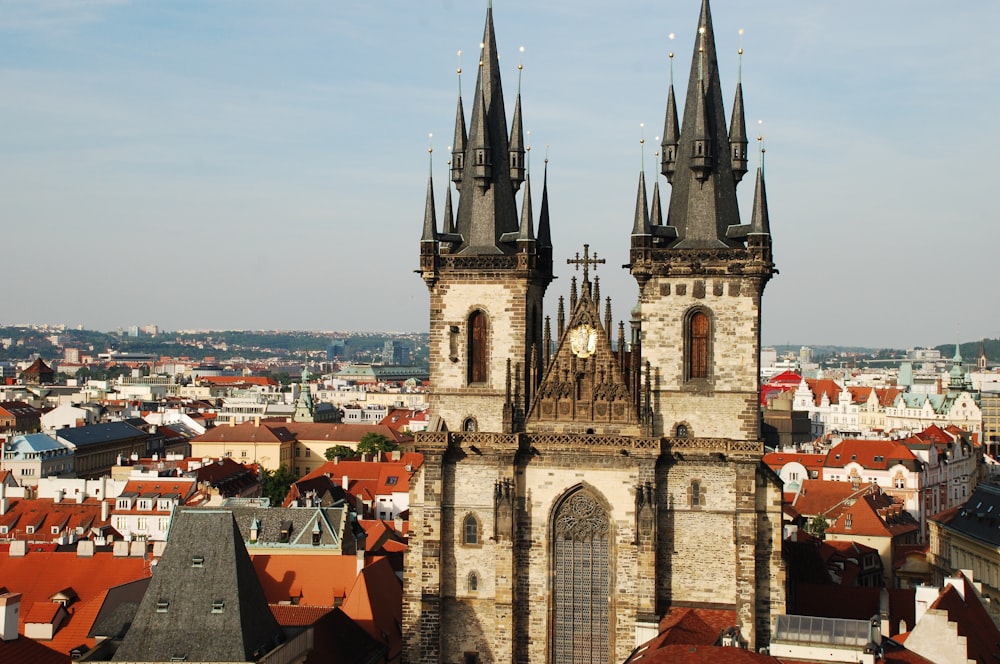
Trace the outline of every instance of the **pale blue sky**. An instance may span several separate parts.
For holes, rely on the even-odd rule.
[[[426,330],[427,290],[416,273],[426,185],[428,133],[434,133],[436,194],[441,211],[455,110],[457,50],[464,50],[463,93],[470,98],[486,0],[342,2],[323,0],[0,0],[0,217],[4,229],[0,323],[59,322],[99,329],[150,323],[166,328],[234,328]],[[776,263],[781,271],[764,292],[763,342],[912,346],[1000,336],[997,293],[996,114],[1000,106],[1000,60],[992,43],[1000,26],[1000,3],[987,0],[842,2],[713,0],[712,7],[727,115],[737,76],[737,48],[744,46],[743,81],[748,124],[763,129],[767,148],[767,184]],[[640,122],[650,146],[662,130],[670,51],[675,51],[677,94],[683,99],[700,1],[495,0],[494,13],[509,118],[512,114],[520,46],[524,45],[523,109],[536,184],[546,146],[557,278],[548,291],[547,314],[570,286],[566,259],[588,242],[609,263],[600,269],[603,293],[614,297],[615,319],[626,316],[637,294],[626,264],[641,154]],[[753,184],[750,176],[740,188],[746,218]],[[657,173],[651,146],[645,155],[649,185]]]

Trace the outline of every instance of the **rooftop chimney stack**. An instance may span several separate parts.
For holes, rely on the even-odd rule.
[[[5,592],[0,597],[0,640],[7,641],[12,641],[18,639],[19,606],[20,608],[21,593]]]

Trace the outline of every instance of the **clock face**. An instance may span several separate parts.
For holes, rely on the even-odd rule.
[[[569,339],[572,352],[579,358],[586,358],[593,354],[596,348],[597,332],[595,328],[587,324],[583,324],[569,331]]]

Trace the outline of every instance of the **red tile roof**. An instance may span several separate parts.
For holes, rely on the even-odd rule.
[[[78,557],[75,552],[38,551],[43,548],[32,545],[25,557],[10,557],[6,551],[0,554],[0,578],[10,591],[22,594],[21,607],[33,607],[36,602],[49,602],[48,598],[60,591],[71,588],[80,599],[67,607],[69,618],[46,645],[58,652],[64,653],[85,642],[92,646],[95,640],[85,637],[100,607],[100,601],[110,587],[148,576],[148,564],[140,557],[114,557],[110,552],[97,552],[91,557]],[[22,610],[19,628],[22,632],[28,612]]]
[[[402,584],[387,560],[383,558],[365,567],[360,574],[341,608],[344,612],[376,640],[389,645],[389,657],[391,661],[399,656],[402,650]]]
[[[270,604],[269,607],[277,622],[283,627],[299,627],[311,625],[328,613],[333,609],[329,606],[313,606],[286,604]]]
[[[275,555],[259,553],[250,550],[251,558],[269,604],[275,604],[295,598],[303,605],[333,607],[336,599],[345,599],[357,576],[357,558],[353,555],[323,555],[315,554]]]
[[[848,463],[856,462],[864,468],[886,470],[899,463],[914,462],[919,460],[908,447],[898,441],[888,440],[875,440],[845,439],[826,454],[825,468],[844,468]]]

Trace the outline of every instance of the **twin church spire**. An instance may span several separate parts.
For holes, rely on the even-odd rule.
[[[422,245],[422,254],[440,253],[459,256],[531,254],[548,255],[548,270],[551,274],[551,248],[546,194],[543,182],[543,204],[538,223],[538,236],[535,237],[526,159],[527,151],[522,117],[520,89],[517,94],[512,123],[508,132],[491,6],[487,11],[486,23],[479,55],[478,70],[471,115],[467,128],[463,102],[460,88],[451,153],[451,180],[459,193],[458,212],[453,211],[449,187],[442,233],[438,234],[433,199],[433,181],[429,179]],[[523,183],[524,187],[520,214],[515,197]]]
[[[683,125],[679,122],[672,72],[667,101],[660,160],[661,172],[672,187],[665,221],[660,210],[658,186],[654,191],[652,218],[642,216],[645,205],[645,177],[640,174],[639,199],[633,231],[633,249],[650,246],[684,249],[739,247],[752,232],[751,225],[741,225],[736,193],[736,187],[747,171],[748,144],[741,82],[737,83],[731,118],[726,122],[711,14],[708,0],[703,0],[695,42],[683,115]],[[755,215],[767,220],[766,208],[761,213],[757,208],[767,203],[759,199],[755,204]],[[758,174],[758,190],[763,193],[763,174],[761,170]]]

